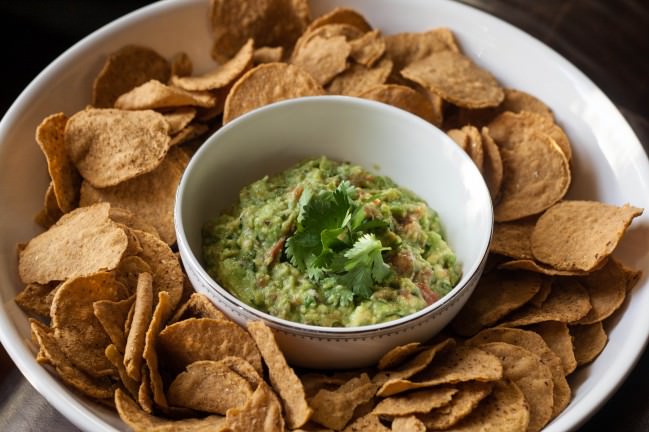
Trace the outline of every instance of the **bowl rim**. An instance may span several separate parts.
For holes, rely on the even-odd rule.
[[[221,127],[206,139],[191,159],[182,176],[176,192],[174,210],[175,230],[179,250],[184,266],[192,268],[214,293],[227,302],[232,310],[242,310],[266,322],[276,329],[298,334],[340,337],[354,337],[394,331],[402,327],[408,327],[418,322],[426,320],[437,312],[445,309],[454,303],[476,277],[480,275],[486,261],[493,235],[494,218],[492,201],[484,179],[470,157],[439,128],[410,112],[381,102],[349,96],[335,95],[323,95],[321,96],[309,96],[278,101],[252,110],[234,119]],[[422,127],[427,128],[435,135],[439,136],[442,143],[452,149],[478,178],[482,194],[486,199],[489,231],[480,247],[479,258],[472,262],[468,272],[463,262],[463,276],[450,292],[437,301],[420,310],[397,319],[385,322],[363,326],[337,327],[304,324],[277,317],[257,309],[245,303],[232,294],[209,275],[189,245],[182,216],[185,193],[189,176],[204,154],[226,133],[272,111],[296,105],[321,103],[348,104],[372,110],[388,112],[392,115],[401,116],[408,121],[420,123]],[[187,257],[189,262],[184,262]]]

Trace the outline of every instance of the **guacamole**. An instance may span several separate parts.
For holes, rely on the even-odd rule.
[[[208,222],[203,229],[203,257],[209,274],[221,285],[241,300],[257,309],[287,320],[319,326],[361,326],[393,320],[420,310],[448,293],[461,277],[461,267],[445,240],[438,215],[417,195],[397,185],[389,178],[372,174],[359,166],[336,162],[323,157],[303,162],[279,174],[261,179],[243,188],[238,202],[233,209]]]

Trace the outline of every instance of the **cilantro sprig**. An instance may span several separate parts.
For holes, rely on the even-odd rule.
[[[375,232],[385,228],[389,225],[384,221],[376,219],[368,220],[362,206],[357,205],[353,199],[354,187],[344,180],[334,191],[325,191],[313,196],[309,194],[308,199],[301,207],[295,232],[286,242],[285,253],[294,266],[303,271],[313,280],[319,280],[326,276],[335,276],[339,284],[348,289],[355,296],[365,300],[371,296],[373,285],[384,281],[390,273],[390,268],[383,260],[382,252],[391,249],[383,246],[380,240],[376,237]]]

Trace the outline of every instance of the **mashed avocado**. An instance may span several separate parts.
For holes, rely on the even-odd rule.
[[[389,178],[372,174],[359,166],[332,161],[323,157],[301,163],[275,176],[263,178],[242,189],[239,201],[233,209],[206,224],[203,230],[203,252],[207,270],[214,279],[242,301],[262,311],[287,320],[321,326],[361,326],[393,320],[420,310],[448,293],[461,277],[461,267],[444,239],[438,215],[413,193],[398,186]]]

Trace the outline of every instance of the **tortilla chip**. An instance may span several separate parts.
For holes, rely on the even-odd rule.
[[[52,296],[49,294],[57,287],[58,283],[54,282],[49,284],[44,285],[35,283],[28,284],[18,293],[14,299],[16,303],[24,312],[46,318],[50,318],[50,312]]]
[[[607,261],[606,265],[600,269],[580,278],[580,281],[588,291],[592,307],[588,314],[575,323],[577,324],[592,324],[605,319],[612,315],[622,304],[626,296],[626,289],[627,281],[623,270],[616,260],[611,259]]]
[[[233,86],[226,99],[223,118],[224,124],[245,113],[254,109],[277,101],[305,96],[324,95],[323,89],[307,72],[295,66],[282,63],[268,63],[257,66],[245,73]]]
[[[302,68],[310,74],[320,85],[324,85],[331,81],[334,77],[345,70],[348,66],[347,59],[351,51],[351,47],[344,36],[335,36],[330,38],[326,38],[319,36],[315,36],[300,44],[299,49],[295,49],[291,58],[291,63]]]
[[[149,374],[154,402],[160,407],[167,408],[168,406],[163,383],[160,374],[158,361],[158,357],[156,349],[158,336],[167,319],[170,315],[172,311],[169,293],[161,290],[158,294],[158,301],[150,321],[145,337],[145,343],[142,355],[146,363]]]
[[[512,272],[495,270],[482,277],[468,301],[451,323],[452,329],[459,334],[465,336],[472,336],[481,329],[494,324],[511,312],[526,304],[539,290],[541,285],[541,279],[538,275],[528,272]]]
[[[313,20],[308,26],[304,33],[308,33],[322,26],[333,24],[344,24],[352,26],[356,28],[361,32],[369,32],[372,28],[365,18],[360,13],[353,9],[344,7],[337,7],[331,11]]]
[[[343,432],[390,432],[390,429],[383,425],[380,421],[379,417],[375,415],[370,413],[357,419],[343,430]]]
[[[198,123],[194,123],[189,125],[172,137],[170,144],[170,146],[176,146],[193,140],[200,137],[205,134],[209,131],[209,127],[207,125]]]
[[[408,87],[392,84],[383,84],[371,88],[357,95],[362,98],[378,101],[397,107],[416,115],[434,124],[437,120],[434,115],[435,109],[430,99],[413,89]]]
[[[434,409],[441,407],[449,403],[458,390],[450,387],[438,387],[434,388],[414,391],[404,395],[389,397],[382,400],[377,404],[373,411],[373,414],[387,416],[402,416],[420,413],[427,413]]]
[[[574,355],[572,339],[569,332],[568,327],[565,323],[554,321],[547,321],[533,325],[529,328],[541,336],[549,347],[560,359],[564,371],[564,375],[568,375],[576,369],[577,363]]]
[[[593,201],[564,201],[551,207],[540,217],[532,234],[531,241],[532,251],[536,259],[560,270],[574,270],[591,271],[603,262],[612,252],[615,248],[633,219],[641,214],[644,210],[627,205],[620,207]]]
[[[309,8],[307,0],[266,0],[246,3],[243,7],[237,0],[215,0],[211,2],[210,21],[214,41],[212,49],[212,57],[220,63],[224,63],[236,54],[249,39],[254,39],[256,46],[281,46],[288,51],[309,24]]]
[[[515,259],[528,260],[533,260],[530,242],[532,232],[536,223],[536,218],[528,218],[515,221],[498,223],[494,224],[492,240],[490,247],[490,252],[501,254]]]
[[[130,296],[129,298],[117,301],[107,300],[101,300],[93,302],[93,313],[103,328],[112,343],[120,353],[124,353],[126,345],[126,335],[124,332],[124,325],[135,300],[135,296]]]
[[[453,395],[451,402],[426,414],[421,414],[417,416],[428,428],[433,430],[440,429],[447,429],[453,426],[469,414],[478,406],[479,402],[489,395],[492,391],[493,383],[489,382],[469,381],[471,382],[461,383],[457,385],[458,392]]]
[[[362,404],[372,399],[376,391],[377,387],[369,378],[367,374],[364,373],[359,376],[351,379],[333,391],[323,389],[319,390],[315,396],[309,400],[309,405],[313,410],[311,420],[329,428],[337,430],[344,428],[347,423],[351,420],[356,408]]]
[[[33,319],[30,322],[32,336],[39,347],[39,352],[37,357],[37,361],[42,364],[49,364],[55,368],[59,376],[65,384],[79,391],[83,394],[98,399],[111,398],[115,389],[108,377],[94,378],[83,372],[72,364],[61,350],[57,341],[54,335],[54,330]]]
[[[213,361],[198,361],[187,366],[186,371],[178,375],[169,386],[168,395],[169,401],[172,405],[189,408],[209,413],[225,415],[228,409],[243,406],[252,395],[253,389],[245,379],[222,363]]]
[[[257,388],[264,380],[251,364],[243,358],[235,356],[227,356],[218,361],[218,363],[223,364],[243,378],[254,388]]]
[[[550,136],[557,144],[570,163],[572,156],[572,152],[571,145],[564,131],[550,118],[544,115],[528,111],[514,112],[505,111],[488,124],[491,136],[502,149],[511,149],[528,141],[531,134],[539,133]]]
[[[169,147],[170,138],[168,134],[169,125],[162,114],[152,111],[125,111],[113,109],[98,109],[90,108],[76,113],[68,120],[65,130],[65,145],[70,158],[85,180],[89,181],[94,187],[108,187],[151,171],[160,165]]]
[[[195,91],[218,90],[229,86],[235,82],[240,76],[252,66],[253,59],[254,41],[250,38],[240,49],[233,58],[208,73],[198,76],[194,76],[180,77],[172,76],[171,81],[172,85],[188,91]]]
[[[424,59],[433,53],[447,50],[456,52],[460,51],[459,47],[452,32],[446,28],[437,28],[425,32],[415,33],[398,33],[385,36],[386,50],[386,56],[394,62],[394,73],[395,82],[399,83],[404,80],[398,73],[404,68],[417,61]]]
[[[262,321],[250,321],[247,325],[248,331],[254,340],[269,370],[269,376],[273,387],[278,393],[283,402],[287,423],[290,428],[298,428],[305,424],[309,419],[313,413],[307,402],[303,387],[301,382],[293,370],[288,365],[281,350],[279,349],[272,330]]]
[[[402,76],[421,85],[437,94],[445,100],[458,106],[470,108],[480,108],[492,106],[496,106],[501,103],[504,98],[504,92],[494,77],[487,71],[479,67],[471,60],[458,52],[447,50],[434,52],[423,58],[409,64],[400,72]]]
[[[445,351],[439,356],[425,369],[410,380],[402,379],[393,379],[387,382],[378,390],[377,395],[387,397],[410,390],[437,386],[447,384],[455,384],[474,380],[484,382],[499,380],[502,376],[503,371],[499,360],[495,356],[477,348],[468,346],[458,346],[452,349]]]
[[[128,240],[124,230],[109,219],[109,204],[101,204],[77,209],[65,215],[47,231],[30,240],[20,253],[18,266],[21,280],[26,284],[31,283],[47,284],[51,281],[59,281],[77,277],[92,275],[100,271],[115,269],[128,245]]]
[[[208,108],[212,107],[216,105],[216,99],[214,95],[208,92],[191,92],[178,87],[172,87],[155,80],[151,80],[122,95],[115,101],[115,108],[123,110],[138,110],[159,109],[192,106]],[[177,78],[174,82],[178,80],[184,80],[189,78]]]
[[[300,51],[302,51],[303,47],[312,40],[316,38],[331,39],[342,35],[346,41],[352,41],[362,36],[363,32],[353,26],[346,24],[328,24],[319,27],[311,31],[305,32],[296,42],[291,55],[291,62]]]
[[[506,321],[500,324],[501,326],[514,327],[529,325],[546,321],[557,321],[566,323],[575,322],[587,314],[591,308],[588,292],[579,282],[571,278],[561,278],[554,280],[551,292],[544,303],[540,307],[529,304],[515,311],[507,317]]]
[[[184,107],[180,107],[168,112],[164,112],[163,114],[170,127],[169,130],[169,134],[172,135],[176,134],[186,127],[196,116],[197,111],[195,107],[188,106]]]
[[[583,276],[587,274],[587,272],[574,270],[559,270],[537,262],[533,260],[525,259],[519,259],[517,260],[512,260],[504,262],[498,265],[498,268],[504,270],[524,270],[537,273],[548,276]]]
[[[170,63],[171,72],[171,76],[182,77],[191,75],[193,71],[193,64],[190,58],[187,53],[183,52],[179,52],[173,56]]]
[[[44,205],[42,209],[35,215],[34,220],[37,224],[46,229],[48,229],[57,222],[63,214],[63,213],[59,207],[54,191],[54,187],[51,181],[46,191],[43,201]]]
[[[141,376],[142,380],[139,387],[138,391],[137,400],[141,408],[147,413],[152,414],[153,412],[153,404],[151,384],[150,375],[145,363],[142,367]]]
[[[624,263],[617,261],[617,263],[621,268],[625,276],[626,282],[626,290],[628,294],[638,282],[642,275],[642,271],[640,270],[633,269],[625,265]],[[610,258],[613,259],[615,258]]]
[[[511,148],[503,146],[496,138],[490,125],[490,134],[500,146],[504,175],[499,203],[494,208],[495,222],[502,222],[510,221],[537,214],[553,205],[565,195],[571,182],[571,174],[567,158],[550,136],[537,133],[526,136],[525,142]]]
[[[124,353],[124,365],[129,376],[136,381],[141,381],[141,372],[145,342],[146,332],[151,321],[153,310],[153,278],[151,274],[147,273],[140,273],[138,278],[137,291],[134,306],[134,313],[132,322],[129,330]]]
[[[426,427],[424,423],[415,416],[408,416],[406,417],[396,417],[393,421],[391,427],[392,432],[426,432]]]
[[[377,365],[378,370],[383,370],[395,367],[403,363],[405,359],[409,357],[413,354],[422,350],[420,342],[413,342],[395,347],[383,355]]]
[[[254,341],[246,331],[233,322],[206,318],[190,318],[165,327],[159,335],[158,344],[158,349],[161,355],[166,355],[166,365],[179,371],[184,370],[186,366],[196,361],[205,360],[219,360],[229,356],[238,356],[248,361],[261,375],[262,373],[261,357]]]
[[[169,325],[188,318],[206,318],[227,320],[228,319],[205,295],[198,293],[192,293],[189,299],[176,310],[173,316],[169,321]]]
[[[347,70],[335,77],[327,87],[327,93],[334,94],[356,96],[372,88],[385,83],[393,67],[392,61],[384,57],[370,68],[357,63],[352,63]]]
[[[363,35],[349,42],[351,49],[350,56],[354,61],[367,67],[371,67],[382,57],[385,52],[386,46],[385,42],[378,30],[373,30],[367,32]]]
[[[483,171],[484,159],[484,150],[482,140],[482,136],[478,130],[478,129],[473,126],[468,125],[460,129],[453,129],[446,132],[469,156],[473,161],[481,173]]]
[[[282,416],[282,407],[277,397],[265,382],[261,382],[244,406],[236,408],[229,409],[226,415],[226,422],[227,430],[234,432],[246,432],[250,431],[261,432],[272,432],[285,430],[284,420]]]
[[[170,76],[170,64],[155,51],[149,48],[133,45],[127,45],[109,55],[102,69],[94,81],[92,97],[92,106],[99,108],[112,108],[115,101],[119,96],[144,83],[153,79],[163,82],[167,82]]]
[[[169,420],[153,416],[140,409],[137,403],[133,400],[121,389],[115,390],[115,403],[117,411],[121,419],[135,432],[194,432],[217,431],[224,430],[225,426],[225,418],[220,416],[210,416],[198,419]]]
[[[140,384],[136,381],[129,377],[124,366],[124,362],[123,355],[114,344],[111,344],[106,347],[105,352],[106,357],[118,372],[121,382],[124,387],[130,394],[133,398],[137,398],[138,396]]]
[[[140,273],[152,273],[151,266],[138,256],[128,256],[123,258],[116,270],[116,276],[119,281],[125,285],[130,293],[135,293],[137,289],[138,278]]]
[[[71,162],[66,151],[64,141],[64,130],[68,119],[66,115],[62,113],[57,113],[46,117],[39,125],[36,130],[36,140],[44,154],[46,158],[48,166],[48,171],[52,180],[53,191],[57,201],[58,206],[65,214],[77,207],[79,196],[79,190],[81,178],[77,170]]]
[[[490,135],[488,128],[484,127],[481,130],[482,141],[484,150],[484,160],[483,175],[491,196],[493,202],[496,203],[499,201],[500,197],[502,182],[504,175],[504,170],[499,147],[497,145]]]
[[[569,326],[569,330],[572,337],[574,353],[575,358],[578,366],[582,366],[591,362],[599,355],[606,345],[608,337],[602,326],[602,321],[586,325],[574,325]]]

